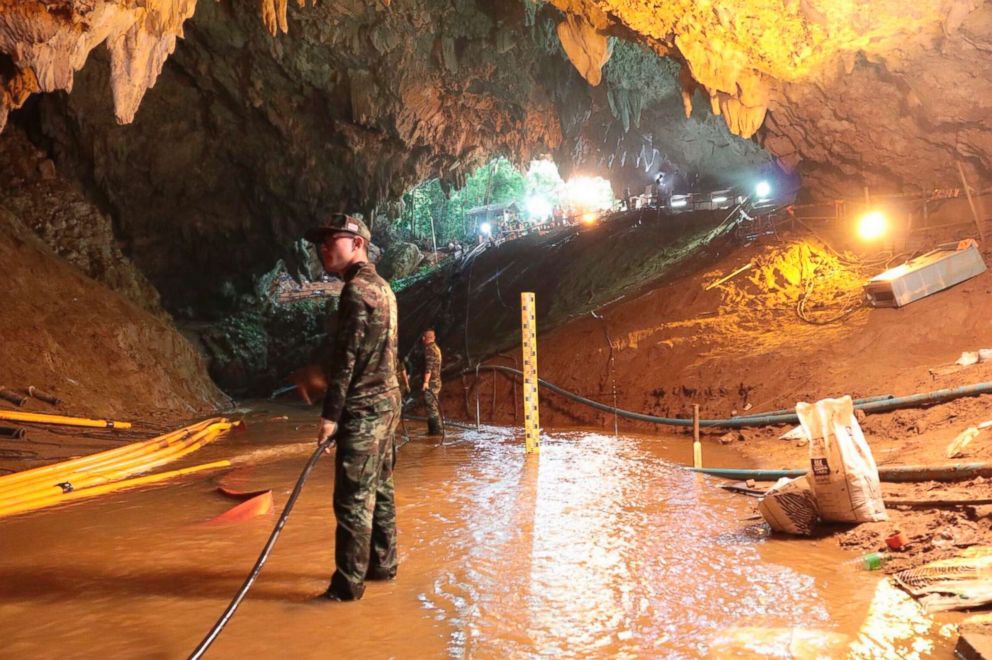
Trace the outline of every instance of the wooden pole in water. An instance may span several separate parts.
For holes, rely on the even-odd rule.
[[[698,404],[693,404],[693,464],[695,468],[701,468],[702,466],[700,431],[699,419],[700,420]]]
[[[479,369],[480,363],[477,363],[476,368],[475,386],[476,396],[476,429],[481,431],[481,422],[480,399],[480,393],[481,385],[479,381]]]

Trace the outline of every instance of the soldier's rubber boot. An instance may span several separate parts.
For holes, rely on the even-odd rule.
[[[349,601],[360,600],[364,594],[365,588],[364,584],[352,584],[339,573],[336,570],[332,577],[330,585],[324,593],[322,598],[333,601]]]
[[[428,420],[428,427],[427,436],[442,436],[442,431],[441,426],[439,420],[433,418]]]
[[[398,570],[396,566],[390,569],[385,569],[381,567],[370,567],[367,572],[365,579],[369,581],[388,581],[396,578]]]

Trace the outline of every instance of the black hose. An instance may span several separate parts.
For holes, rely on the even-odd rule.
[[[861,410],[867,413],[883,413],[903,408],[928,406],[964,397],[992,394],[992,381],[972,385],[898,397],[885,396],[871,397],[854,406],[855,410]],[[693,420],[684,418],[666,418],[620,409],[586,398],[539,378],[538,384],[569,399],[597,410],[614,413],[621,417],[650,423],[674,426],[693,426]],[[743,417],[735,417],[727,419],[706,419],[698,421],[701,427],[735,428],[754,427],[799,423],[798,416],[792,412],[779,414],[759,414]],[[507,367],[496,365],[482,365],[482,368],[520,376],[524,375],[521,371]],[[465,374],[472,374],[475,370],[464,370]]]
[[[23,439],[26,434],[26,430],[22,427],[0,425],[0,436],[4,437],[8,437],[16,439]]]
[[[320,444],[311,456],[304,468],[268,540],[250,573],[221,616],[189,657],[193,660],[200,659],[218,636],[234,614],[260,573],[262,568],[266,562],[314,466],[321,456],[334,443],[333,436]]]
[[[42,460],[38,458],[39,454],[36,452],[28,450],[12,449],[0,449],[0,458],[6,459],[27,460]],[[67,457],[56,457],[59,458],[69,458]]]

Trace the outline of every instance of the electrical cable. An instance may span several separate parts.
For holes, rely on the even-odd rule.
[[[267,541],[245,581],[236,593],[221,616],[189,657],[193,660],[200,659],[213,643],[230,620],[254,583],[260,573],[281,533],[309,475],[322,454],[334,444],[333,435],[320,444],[310,457],[297,481],[295,486]]]

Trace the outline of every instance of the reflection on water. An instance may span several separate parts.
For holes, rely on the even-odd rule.
[[[521,439],[505,428],[463,433],[451,447],[416,438],[400,452],[397,474],[402,564],[397,581],[372,585],[361,603],[340,604],[315,601],[332,569],[331,460],[319,465],[259,582],[214,649],[213,657],[278,656],[514,657],[553,656],[778,657],[948,655],[951,641],[910,601],[871,575],[837,572],[844,555],[828,541],[774,540],[753,532],[751,500],[716,489],[713,480],[679,470],[671,462],[688,458],[683,438],[612,437],[586,432],[549,433],[538,456],[524,456]],[[199,526],[229,504],[213,495],[216,477],[116,496],[0,522],[0,625],[5,657],[184,657],[205,632],[243,578],[274,522],[275,514],[239,525]],[[262,424],[209,450],[242,456],[223,483],[241,488],[274,488],[277,510],[285,500],[310,447],[308,428]]]
[[[953,634],[947,626],[939,626],[931,617],[927,616],[910,596],[886,579],[878,583],[865,620],[859,631],[857,639],[850,646],[850,657],[862,659],[879,659],[897,657],[909,660],[928,657],[935,651],[935,634],[946,639]]]

